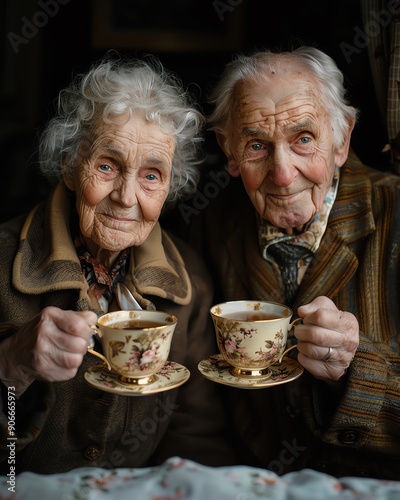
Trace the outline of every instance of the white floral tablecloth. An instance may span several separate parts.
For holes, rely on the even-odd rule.
[[[63,474],[43,475],[27,472],[17,475],[14,484],[7,476],[0,476],[0,500],[73,500],[95,499],[142,500],[250,500],[256,499],[291,500],[328,500],[332,499],[383,500],[396,500],[400,498],[400,481],[385,481],[363,478],[337,478],[308,469],[287,474],[280,477],[273,472],[261,469],[243,466],[213,468],[200,465],[194,462],[175,457],[168,460],[160,466],[151,468],[131,469],[124,468],[112,470],[97,468],[80,468]]]

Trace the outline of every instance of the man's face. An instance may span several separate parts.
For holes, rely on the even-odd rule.
[[[342,166],[347,156],[348,146],[335,150],[330,117],[322,101],[317,82],[309,73],[300,70],[289,74],[279,75],[275,73],[268,76],[269,80],[261,83],[242,83],[237,86],[234,101],[237,107],[232,112],[233,118],[230,123],[226,135],[220,142],[229,160],[229,170],[232,175],[240,175],[250,199],[261,216],[277,227],[287,229],[296,228],[301,229],[321,208],[326,194],[332,182],[335,166]]]

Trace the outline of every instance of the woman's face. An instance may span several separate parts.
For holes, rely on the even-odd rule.
[[[141,244],[145,241],[159,217],[170,188],[172,165],[175,143],[173,136],[167,134],[156,124],[150,123],[141,117],[135,116],[126,121],[126,117],[115,120],[111,123],[102,123],[94,129],[91,139],[82,144],[79,152],[78,161],[72,177],[64,176],[65,184],[76,193],[76,206],[80,221],[80,229],[92,254],[96,255],[98,250],[107,250],[111,252],[118,252],[128,247]]]

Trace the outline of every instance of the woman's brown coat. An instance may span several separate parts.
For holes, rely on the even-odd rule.
[[[157,224],[144,244],[131,250],[127,283],[145,307],[153,307],[175,314],[178,318],[169,358],[189,368],[191,375],[189,381],[178,389],[142,397],[119,396],[99,390],[86,383],[83,376],[88,367],[99,362],[98,358],[87,354],[74,380],[62,382],[35,381],[19,399],[15,408],[17,435],[17,473],[27,470],[43,473],[55,473],[85,466],[118,467],[138,467],[159,462],[170,456],[186,457],[209,465],[222,465],[233,460],[222,436],[224,421],[216,387],[198,373],[197,364],[204,357],[217,352],[208,310],[211,304],[212,288],[206,269],[193,251],[180,241],[167,235]],[[56,188],[50,199],[33,210],[26,220],[20,218],[0,226],[0,335],[4,338],[47,306],[76,310],[99,310],[97,302],[90,296],[69,231],[70,201],[62,184]],[[2,385],[3,411],[0,416],[2,438],[0,442],[1,456],[0,470],[4,475],[9,469],[7,462],[7,389]]]

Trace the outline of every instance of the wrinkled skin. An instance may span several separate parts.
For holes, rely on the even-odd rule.
[[[73,311],[65,311],[55,307],[47,307],[10,337],[4,340],[0,345],[0,371],[1,379],[7,386],[13,386],[17,397],[21,395],[34,380],[61,381],[70,379],[75,376],[84,356],[87,351],[88,343],[93,331],[89,326],[97,321],[97,315],[90,311],[77,312]]]
[[[309,304],[298,307],[298,315],[303,318],[302,324],[298,324],[295,328],[295,335],[300,342],[297,344],[298,360],[305,368],[317,378],[323,380],[338,380],[345,372],[352,360],[358,347],[359,331],[358,322],[354,315],[348,312],[338,310],[335,305],[328,297],[319,296]],[[325,361],[320,361],[328,353],[328,346],[333,348],[330,358]]]
[[[72,177],[64,176],[65,183],[76,195],[76,205],[80,221],[80,228],[91,254],[106,263],[116,257],[120,251],[128,247],[141,244],[145,241],[158,219],[169,191],[175,142],[173,137],[164,133],[158,125],[149,123],[139,117],[132,117],[128,121],[123,116],[114,125],[102,124],[95,128],[92,142],[82,144],[79,156],[81,164],[76,167]]]
[[[325,197],[332,183],[335,167],[342,167],[347,157],[351,133],[354,123],[349,123],[348,132],[342,144],[335,148],[330,117],[319,91],[318,83],[312,75],[302,68],[286,69],[277,61],[274,71],[267,75],[267,79],[256,82],[239,83],[235,89],[234,108],[231,113],[231,120],[224,129],[217,131],[217,139],[228,160],[228,170],[232,176],[241,176],[245,188],[257,212],[271,223],[291,234],[296,230],[301,232],[306,224],[321,209]],[[353,358],[358,344],[359,329],[357,320],[352,314],[338,310],[331,300],[325,297],[319,297],[310,304],[300,307],[298,311],[304,322],[295,328],[295,334],[300,341],[298,361],[316,377],[325,380],[337,380],[342,376]],[[328,351],[327,347],[333,347],[332,356],[326,361],[320,361]]]
[[[133,245],[139,245],[145,241],[158,219],[169,191],[175,143],[174,137],[163,132],[158,125],[149,123],[139,117],[122,117],[112,123],[102,123],[95,127],[90,138],[82,144],[78,157],[79,161],[72,176],[65,176],[64,180],[69,189],[75,192],[81,232],[92,255],[108,267],[122,250]],[[93,332],[89,325],[96,323],[97,317],[93,312],[64,311],[54,307],[47,307],[11,337],[0,343],[0,378],[8,385],[14,387],[17,395],[21,395],[35,379],[51,381],[67,380],[74,377],[87,350],[88,342]]]

